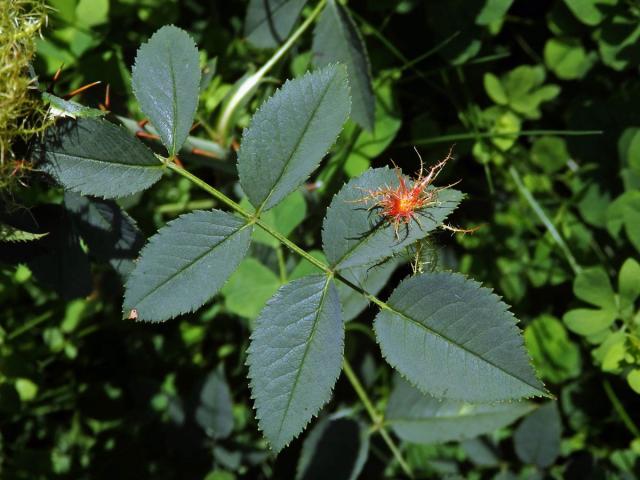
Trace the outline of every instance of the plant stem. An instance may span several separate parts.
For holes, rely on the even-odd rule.
[[[242,103],[254,90],[263,78],[269,71],[291,48],[300,37],[310,26],[325,6],[326,0],[320,0],[316,6],[310,14],[305,20],[287,40],[258,71],[244,79],[230,98],[221,114],[217,127],[217,134],[222,144],[226,144],[228,131],[233,117],[238,108]]]
[[[472,132],[445,135],[424,139],[417,139],[410,142],[403,142],[397,146],[413,146],[433,144],[477,139],[482,138],[518,137],[527,135],[532,136],[552,135],[569,136],[576,136],[599,135],[604,132],[597,130],[521,130],[517,132],[480,132],[476,133]]]
[[[332,270],[325,264],[308,253],[267,224],[251,213],[245,210],[237,203],[195,175],[171,162],[169,162],[166,167],[186,178],[213,196],[220,201],[234,210],[239,214],[257,225],[290,249],[304,258],[327,274],[333,274]]]
[[[260,227],[290,249],[304,258],[327,274],[333,276],[348,286],[365,296],[368,300],[385,309],[390,308],[386,303],[333,271],[329,266],[309,254],[304,250],[268,225],[259,218],[243,209],[240,205],[209,184],[172,162],[168,162],[167,167],[195,184],[234,210],[239,214]],[[414,478],[411,470],[404,460],[399,449],[383,426],[383,417],[377,413],[362,386],[345,358],[343,365],[343,369],[370,416],[377,430],[378,430],[402,468],[409,477]]]
[[[30,321],[24,324],[20,327],[13,331],[7,335],[7,340],[12,340],[40,324],[50,319],[53,315],[53,311],[48,311],[34,318]]]
[[[575,274],[579,273],[581,268],[572,253],[568,246],[552,222],[530,192],[523,183],[519,174],[515,168],[512,166],[509,167],[509,171],[518,189],[538,217],[543,223],[564,254],[570,266]]]
[[[186,210],[203,209],[210,209],[215,206],[215,202],[210,199],[204,199],[200,200],[195,200],[187,202],[180,202],[172,203],[161,205],[157,208],[158,213],[165,214],[171,214],[178,213],[182,212]]]
[[[615,393],[608,380],[604,378],[603,383],[603,387],[608,397],[617,413],[620,417],[627,428],[636,438],[640,438],[640,431],[631,418],[625,409],[622,403],[619,399]]]
[[[242,216],[248,219],[252,219],[252,214],[245,210],[238,204],[218,190],[213,187],[195,175],[171,162],[166,163],[167,168],[179,174],[207,192],[220,201],[230,207]]]
[[[378,431],[398,462],[405,474],[412,478],[414,477],[410,467],[404,459],[399,449],[383,425],[384,419],[382,415],[377,412],[371,401],[348,361],[345,356],[343,360],[343,370],[345,374],[368,413],[373,423],[374,428]]]
[[[280,243],[275,249],[278,263],[280,280],[283,284],[287,282],[287,271],[283,253]]]
[[[216,158],[220,160],[225,160],[228,156],[228,151],[219,144],[218,143],[190,135],[187,139],[183,147],[182,151],[188,151],[195,148],[208,152],[210,154],[207,158]],[[141,128],[138,123],[138,122],[130,118],[122,116],[117,116],[117,118],[122,124],[126,128],[133,133],[140,132]],[[158,134],[158,132],[152,125],[148,124],[145,127],[145,131],[151,134]]]

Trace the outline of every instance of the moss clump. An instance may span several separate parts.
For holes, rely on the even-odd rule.
[[[39,97],[36,93],[36,83],[30,72],[30,66],[36,52],[36,39],[47,20],[46,7],[43,0],[10,0],[0,2],[0,195],[6,199],[17,185],[27,166],[23,159],[17,157],[14,147],[16,141],[37,133],[44,129],[45,110]]]

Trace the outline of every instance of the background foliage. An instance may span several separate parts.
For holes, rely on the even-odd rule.
[[[352,117],[312,180],[264,214],[263,220],[322,260],[321,227],[326,207],[345,182],[372,167],[389,165],[391,157],[408,173],[418,170],[413,144],[431,165],[455,143],[455,158],[442,173],[441,185],[455,182],[468,196],[451,220],[455,225],[484,225],[473,235],[432,234],[417,253],[417,267],[425,271],[458,270],[495,289],[521,321],[528,354],[557,402],[471,406],[455,401],[435,402],[392,374],[372,336],[376,310],[351,290],[337,288],[346,321],[346,356],[401,446],[404,458],[417,478],[633,478],[639,469],[640,319],[640,212],[640,6],[635,1],[615,0],[373,2],[327,3],[314,31],[308,30],[228,117],[223,117],[241,79],[255,75],[316,5],[294,0],[278,2],[277,24],[261,23],[261,2],[51,0],[48,26],[36,41],[33,67],[52,107],[80,116],[99,115],[108,83],[111,110],[129,130],[154,135],[134,122],[148,116],[164,142],[176,150],[185,141],[181,162],[250,210],[264,198],[243,197],[235,164],[236,146],[254,113],[285,79],[301,77],[308,68],[340,61],[352,77]],[[92,199],[60,189],[22,163],[28,150],[12,116],[2,127],[3,171],[0,289],[3,312],[0,328],[0,466],[4,478],[259,478],[362,478],[400,478],[404,473],[370,423],[363,405],[343,375],[337,382],[332,399],[308,431],[275,458],[257,427],[247,379],[246,350],[255,321],[267,300],[287,281],[309,282],[315,267],[255,228],[249,253],[215,299],[201,309],[160,325],[121,320],[123,285],[146,238],[186,212],[221,206],[183,177],[156,172],[117,185],[89,182],[87,175],[57,180],[83,188],[103,188],[113,200]],[[203,77],[180,80],[201,89],[195,130],[180,116],[195,109],[188,98],[179,99],[178,132],[166,129],[134,91],[159,79],[131,73],[138,47],[168,23],[184,28],[196,43]],[[412,268],[400,256],[375,268],[366,279],[368,290],[385,299]],[[113,152],[108,140],[115,134],[134,145],[132,133],[101,120],[89,122],[96,153]],[[119,154],[118,170],[156,162],[147,149]],[[98,79],[104,83],[82,94],[84,110],[57,97]],[[196,61],[193,45],[173,45],[176,55]],[[136,181],[152,188],[138,195]],[[393,319],[377,318],[376,330]],[[239,172],[243,188],[252,178]],[[55,85],[50,79],[64,65]],[[357,47],[366,44],[368,60]]]

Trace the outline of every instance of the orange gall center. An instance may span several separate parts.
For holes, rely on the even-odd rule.
[[[391,216],[398,217],[408,217],[412,216],[418,206],[417,199],[409,192],[393,195],[390,202],[386,213]]]

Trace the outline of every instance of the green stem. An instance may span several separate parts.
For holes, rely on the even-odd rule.
[[[487,162],[483,164],[485,176],[488,186],[490,195],[493,196],[495,195],[495,191],[493,183],[492,178],[490,167],[488,162]]]
[[[226,144],[228,131],[235,112],[242,103],[254,90],[263,78],[269,71],[291,48],[295,43],[310,26],[325,6],[326,0],[320,0],[312,12],[291,36],[287,40],[258,71],[246,78],[237,88],[229,100],[220,116],[217,128],[218,137],[223,145]]]
[[[167,163],[168,168],[191,181],[248,220],[254,223],[278,240],[282,244],[301,256],[327,274],[333,276],[340,281],[361,294],[370,301],[384,309],[390,308],[386,303],[333,271],[328,265],[312,256],[307,252],[265,223],[259,218],[243,209],[240,205],[201,179],[173,163]],[[377,413],[363,388],[346,359],[344,359],[343,368],[346,374],[384,440],[407,475],[413,477],[411,470],[402,457],[401,453],[388,433],[382,426],[383,417]]]
[[[166,162],[166,167],[191,181],[193,183],[226,205],[233,209],[242,216],[248,219],[251,219],[253,215],[249,212],[245,210],[238,204],[228,197],[198,177],[192,174],[188,171],[172,162]]]
[[[50,311],[42,314],[34,318],[30,321],[24,324],[12,332],[7,335],[7,340],[12,340],[40,324],[48,320],[52,317],[53,313],[54,312]]]
[[[280,243],[275,249],[278,263],[280,280],[282,284],[287,283],[287,271],[283,253]]]
[[[530,192],[523,183],[517,170],[513,166],[509,167],[509,171],[519,191],[526,200],[531,208],[543,223],[553,238],[564,254],[574,273],[577,274],[580,272],[581,268],[572,253],[568,246],[552,222]]]
[[[314,257],[298,246],[272,227],[264,222],[253,214],[245,210],[237,203],[198,177],[186,170],[170,162],[166,167],[186,178],[231,208],[251,222],[257,225],[288,248],[299,255],[324,272],[329,275],[333,275],[340,281],[361,294],[370,301],[375,304],[384,309],[390,309],[390,307],[384,302],[342,276],[338,273],[335,273],[330,267],[320,260]]]
[[[173,214],[182,212],[186,210],[203,209],[210,209],[215,206],[215,202],[210,199],[204,199],[200,200],[194,200],[186,202],[180,202],[161,205],[157,208],[157,212],[163,214]]]
[[[213,196],[221,202],[234,210],[239,214],[257,225],[290,249],[304,258],[327,274],[333,274],[332,270],[325,264],[311,255],[264,222],[253,214],[245,210],[237,203],[198,177],[192,174],[188,171],[178,166],[174,163],[168,163],[167,167],[177,173],[186,178]]]
[[[410,142],[405,142],[398,145],[401,146],[411,146],[426,145],[459,141],[470,140],[474,140],[480,138],[493,138],[529,136],[555,135],[566,136],[575,136],[598,135],[604,133],[599,130],[545,130],[539,129],[537,130],[521,130],[517,132],[480,132],[476,133],[472,132],[445,135],[424,139],[417,139]]]
[[[619,399],[615,393],[608,380],[606,378],[603,382],[603,386],[606,393],[614,408],[620,417],[627,428],[636,438],[640,438],[640,431],[633,421],[630,416],[625,409],[622,403]]]
[[[345,374],[368,413],[373,423],[374,428],[378,431],[398,462],[405,474],[413,479],[413,474],[410,467],[403,458],[402,454],[384,426],[383,427],[384,418],[375,408],[348,361],[345,356],[343,363],[343,370]]]

